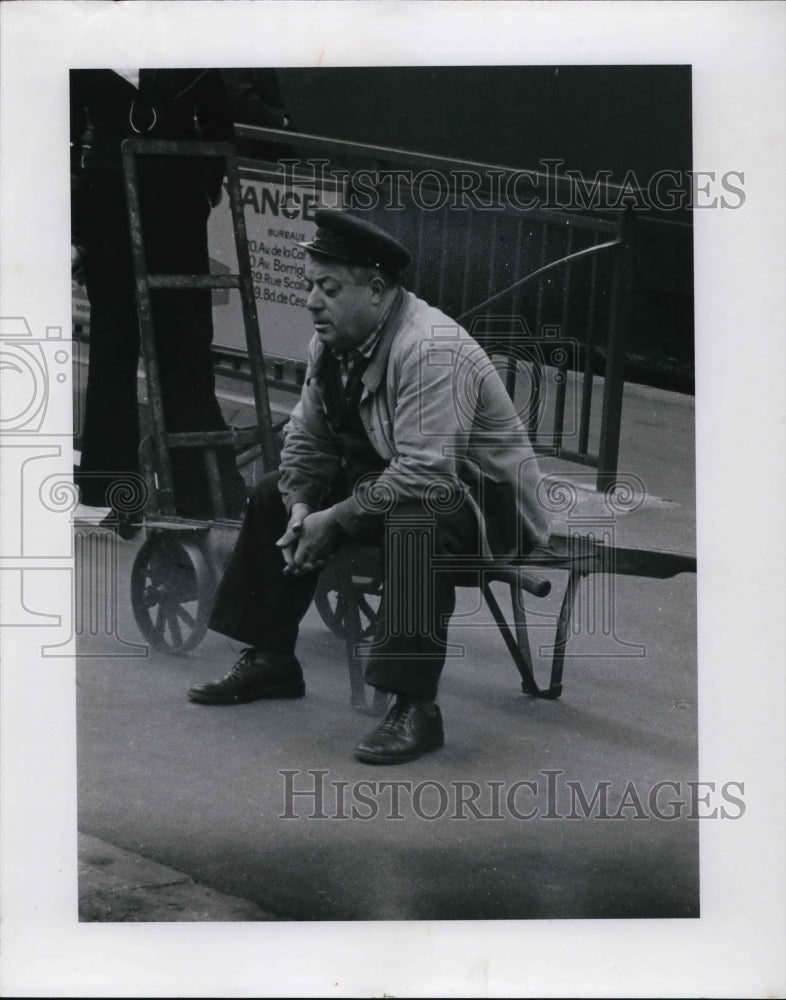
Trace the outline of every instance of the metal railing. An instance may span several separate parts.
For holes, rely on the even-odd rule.
[[[633,283],[633,211],[599,212],[536,207],[520,208],[503,198],[487,209],[481,201],[523,179],[534,200],[571,202],[573,178],[353,142],[237,124],[237,138],[280,146],[283,154],[279,171],[294,176],[297,166],[350,189],[358,170],[379,177],[370,217],[404,241],[414,254],[406,285],[466,327],[503,365],[508,390],[527,417],[528,430],[536,451],[597,469],[597,487],[604,490],[614,484],[618,460],[627,339]],[[269,387],[290,394],[299,393],[305,373],[304,360],[268,355],[262,360]],[[255,385],[246,352],[214,346],[217,373]],[[421,179],[430,172],[437,184],[420,184],[421,199],[445,181],[448,196],[443,206],[424,210],[401,174],[408,171]],[[471,175],[480,181],[474,194],[479,205],[452,206],[461,193],[461,179]],[[261,164],[247,156],[239,158],[240,178]],[[603,203],[609,204],[623,189],[605,182]],[[392,198],[396,210],[385,208]]]
[[[236,125],[238,138],[282,146],[282,175],[342,183],[346,198],[355,198],[366,215],[403,241],[412,251],[413,262],[404,280],[410,289],[467,328],[505,368],[507,388],[525,414],[535,451],[596,468],[598,490],[613,487],[618,461],[627,337],[633,281],[633,211],[596,212],[538,207],[551,201],[570,203],[575,181],[555,175],[246,125]],[[523,180],[534,207],[520,208],[521,200],[499,196]],[[605,205],[623,191],[617,185],[604,184]],[[243,158],[240,167],[252,167],[255,161]],[[467,177],[474,185],[468,198]]]

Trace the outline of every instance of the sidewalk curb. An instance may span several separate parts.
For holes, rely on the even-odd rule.
[[[80,832],[78,836],[79,922],[238,921],[274,921],[280,918],[247,900],[218,892],[196,882],[188,876],[96,838]]]

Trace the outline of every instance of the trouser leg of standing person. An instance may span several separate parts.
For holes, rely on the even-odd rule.
[[[115,487],[128,489],[128,483],[138,476],[138,457],[139,437],[137,407],[137,375],[138,335],[135,317],[129,310],[133,303],[119,291],[111,298],[105,291],[111,278],[95,274],[87,267],[86,281],[91,303],[90,336],[84,419],[81,438],[81,458],[77,479],[83,503],[93,506],[116,506]]]
[[[273,697],[300,697],[304,692],[301,668],[294,654],[300,621],[310,605],[319,576],[318,572],[295,577],[283,575],[285,563],[276,541],[284,534],[288,518],[278,487],[279,472],[265,475],[249,499],[239,535],[218,587],[209,621],[210,628],[247,645],[249,649],[226,677],[211,684],[197,684],[188,689],[191,700],[214,704],[227,704]]]
[[[82,433],[80,466],[75,475],[83,503],[93,506],[115,506],[112,486],[126,486],[138,475],[137,365],[139,342],[131,256],[124,194],[118,178],[99,176],[86,181],[85,200],[86,232],[85,281],[90,307],[89,358]],[[141,498],[141,489],[129,491]]]

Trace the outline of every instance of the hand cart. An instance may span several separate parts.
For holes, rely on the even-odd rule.
[[[564,664],[580,582],[593,574],[626,575],[662,579],[696,571],[696,556],[677,552],[619,547],[585,533],[553,534],[547,545],[515,560],[446,557],[444,568],[452,571],[456,587],[478,587],[520,675],[522,692],[532,697],[556,700],[562,694]],[[345,642],[353,707],[377,715],[383,713],[387,699],[383,692],[375,692],[371,705],[367,705],[362,663],[375,629],[383,585],[382,546],[347,544],[323,571],[314,602],[326,626]],[[524,592],[541,599],[550,595],[552,583],[537,571],[565,570],[568,576],[556,621],[545,685],[539,684],[530,647],[527,616],[523,599]],[[501,583],[509,589],[513,622],[508,621],[491,587],[491,582]]]

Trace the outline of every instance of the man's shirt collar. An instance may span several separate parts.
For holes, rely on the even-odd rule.
[[[354,370],[355,366],[360,359],[369,360],[374,352],[390,315],[400,296],[396,295],[391,300],[381,316],[377,325],[362,342],[354,346],[347,352],[333,352],[339,361],[342,384],[346,387],[350,372]]]

